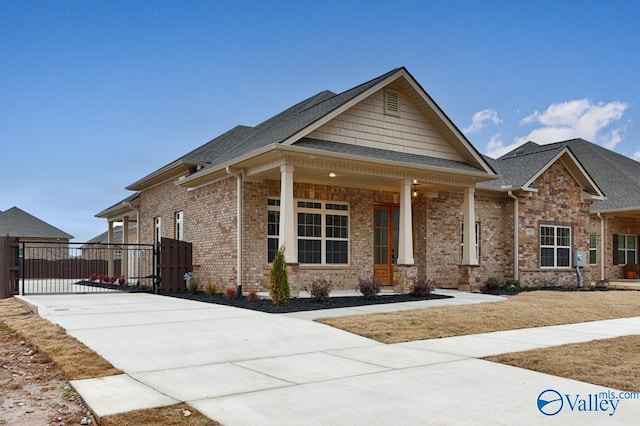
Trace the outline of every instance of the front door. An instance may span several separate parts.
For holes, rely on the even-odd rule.
[[[398,251],[399,219],[399,206],[395,205],[374,205],[374,212],[374,277],[378,278],[383,285],[393,285],[393,265],[396,263]]]

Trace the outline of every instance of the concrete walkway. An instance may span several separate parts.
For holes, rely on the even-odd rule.
[[[185,401],[206,415],[226,425],[320,425],[513,424],[635,424],[640,416],[640,399],[595,404],[593,395],[609,389],[477,359],[489,355],[640,333],[640,317],[474,335],[387,345],[291,315],[273,315],[231,307],[145,294],[91,294],[68,296],[45,295],[22,298],[43,317],[62,326],[73,336],[100,354],[126,374],[104,378],[73,381],[73,385],[97,416],[102,416],[143,408],[165,406]],[[454,291],[450,304],[496,300]],[[537,401],[545,389],[542,398],[550,402],[542,411],[561,409],[556,416],[547,416],[539,411]],[[430,302],[411,302],[416,308]],[[379,305],[380,310],[387,311],[390,305]],[[553,395],[567,396],[553,401]]]

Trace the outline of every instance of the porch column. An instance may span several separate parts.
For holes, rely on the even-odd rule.
[[[278,244],[279,248],[285,247],[284,257],[287,264],[298,264],[297,253],[295,246],[294,209],[293,186],[293,175],[294,167],[291,165],[283,165],[280,167],[281,175],[280,214],[279,219],[279,237]]]
[[[413,233],[412,219],[411,196],[411,185],[412,183],[410,179],[405,179],[401,187],[400,194],[400,207],[399,230],[399,242],[397,264],[400,265],[413,265],[414,263],[412,231]]]
[[[114,262],[114,255],[111,244],[113,243],[114,237],[113,221],[108,221],[108,228],[107,239],[108,247],[107,251],[108,269],[107,273],[109,277],[114,276],[114,271],[115,267]]]
[[[129,241],[129,216],[123,216],[122,232],[122,236],[121,257],[121,268],[120,275],[124,276],[125,280],[129,273],[128,265],[129,263],[129,249],[128,245]]]
[[[476,229],[475,225],[476,221],[475,208],[475,202],[474,198],[475,192],[475,187],[468,187],[464,189],[464,213],[463,250],[462,265],[478,265],[478,261],[476,249]]]

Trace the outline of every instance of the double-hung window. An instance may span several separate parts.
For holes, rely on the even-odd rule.
[[[341,264],[345,265],[349,263],[349,204],[317,201],[308,201],[298,200],[296,204],[295,217],[296,239],[298,262],[302,264],[321,264],[330,265]],[[280,203],[278,199],[268,199],[267,214],[267,242],[268,262],[272,262],[278,247],[278,243],[280,212]]]
[[[184,240],[184,213],[181,211],[175,213],[175,238],[178,240]]]
[[[154,243],[160,243],[161,239],[161,217],[155,217],[154,220]]]
[[[566,226],[557,226],[545,225],[540,227],[540,266],[544,268],[567,268],[571,266],[570,258],[571,250],[571,228]]]
[[[613,237],[617,237],[617,265],[623,265],[629,263],[635,263],[637,258],[637,238],[635,235],[630,235],[620,234]]]
[[[590,234],[589,237],[589,265],[593,265],[597,264],[597,235],[595,234]]]

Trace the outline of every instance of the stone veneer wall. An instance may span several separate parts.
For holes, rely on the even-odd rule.
[[[571,227],[572,239],[572,253],[577,250],[588,251],[589,204],[581,201],[581,188],[561,162],[556,162],[547,169],[533,184],[538,188],[538,193],[533,193],[531,197],[520,197],[519,212],[519,247],[520,281],[522,286],[545,285],[577,285],[577,280],[574,268],[550,269],[540,267],[539,251],[540,225],[558,225]],[[584,283],[589,283],[591,279],[591,267],[582,269]]]

